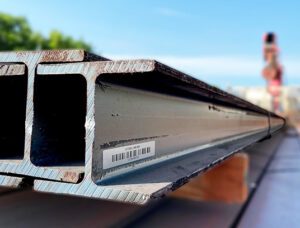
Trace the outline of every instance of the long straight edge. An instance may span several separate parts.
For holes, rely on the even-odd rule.
[[[138,60],[128,60],[106,61],[101,61],[81,62],[73,63],[43,64],[39,64],[37,68],[37,74],[43,75],[56,74],[77,74],[82,73],[84,68],[93,67],[97,73],[101,74],[108,73],[140,73],[153,71],[155,68],[155,60],[136,59]]]
[[[83,56],[82,58],[83,60],[84,55],[86,52],[82,49],[70,49],[68,50],[42,50],[24,51],[1,51],[0,53],[0,57],[5,56],[13,57],[16,56],[20,57],[24,56],[35,55],[43,55],[48,56],[46,55],[55,56],[59,56],[63,55],[66,58],[69,56],[67,55]]]
[[[109,60],[103,57],[93,54],[80,49],[73,49],[69,50],[51,50],[29,51],[10,51],[0,52],[0,62],[11,63],[24,63],[28,65],[32,65],[32,63],[35,68],[36,63],[44,63],[55,62],[59,63],[68,62],[94,61],[103,60]]]
[[[231,104],[238,107],[243,110],[248,109],[255,112],[266,115],[281,119],[285,122],[285,119],[280,116],[254,104],[241,98],[231,94],[216,87],[210,85],[202,81],[168,66],[157,61],[155,61],[155,66],[156,70],[162,73],[166,74],[183,82],[193,86],[199,89],[207,91],[210,94],[215,96],[217,95],[216,99],[221,98],[225,100],[229,104]]]

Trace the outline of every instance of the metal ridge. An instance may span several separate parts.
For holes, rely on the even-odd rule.
[[[155,69],[158,71],[168,75],[177,79],[185,83],[186,88],[182,87],[180,88],[193,92],[197,89],[196,93],[200,93],[200,94],[215,102],[222,99],[222,103],[224,103],[227,105],[245,110],[245,109],[265,114],[268,113],[275,117],[275,116],[283,120],[285,119],[274,113],[272,113],[265,109],[255,105],[250,102],[222,90],[214,86],[212,86],[202,81],[184,73],[166,65],[155,60]],[[206,93],[201,93],[202,89]],[[190,86],[194,86],[196,88],[188,87]]]

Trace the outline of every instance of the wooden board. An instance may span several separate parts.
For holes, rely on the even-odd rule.
[[[213,201],[231,203],[240,203],[244,202],[247,198],[248,194],[247,175],[249,167],[249,159],[247,153],[238,153],[212,169],[200,175],[188,183],[172,193],[171,196],[201,201]]]

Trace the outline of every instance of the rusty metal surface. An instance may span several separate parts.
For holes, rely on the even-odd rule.
[[[38,77],[60,77],[68,75],[81,75],[85,78],[87,86],[87,92],[85,131],[85,167],[83,181],[77,184],[59,183],[40,180],[35,181],[34,187],[36,191],[52,192],[143,204],[153,199],[161,197],[169,191],[177,188],[199,173],[220,162],[233,153],[272,134],[283,126],[284,120],[277,116],[240,99],[205,84],[166,66],[151,60],[132,60],[128,61],[93,62],[38,65]],[[107,144],[109,148],[118,148],[121,144],[112,142],[121,141],[123,145],[131,145],[139,136],[141,142],[161,139],[161,150],[166,147],[169,151],[168,153],[159,152],[150,159],[144,159],[136,161],[117,167],[105,173],[102,167],[103,160],[101,151],[98,146]],[[153,130],[144,136],[148,129],[136,130],[130,120],[137,121],[137,125],[143,126],[143,122],[138,122],[138,118],[145,115],[142,111],[152,105],[164,111],[160,114],[149,113],[147,118],[153,118]],[[191,103],[190,113],[181,112],[178,104]],[[205,141],[190,142],[183,147],[185,140],[204,137],[208,137]],[[118,133],[123,127],[129,129],[133,128],[133,134],[125,131],[123,135]],[[200,121],[198,125],[192,126],[197,122],[196,116],[208,117]],[[135,104],[140,99],[143,104],[136,108],[129,104]],[[169,135],[175,135],[178,131],[178,138],[169,141]],[[175,101],[174,108],[163,109]],[[218,131],[210,135],[207,133],[214,128]],[[154,123],[163,117],[159,127]],[[197,129],[202,129],[202,134],[196,135]],[[104,106],[108,113],[100,113]],[[170,120],[171,125],[164,126],[163,124]],[[164,130],[176,125],[165,134]],[[143,127],[151,127],[151,121]],[[238,124],[235,131],[231,125]],[[184,135],[192,128],[190,135]],[[125,101],[125,109],[120,108]],[[102,139],[111,135],[112,139]],[[175,146],[168,148],[174,142]],[[200,106],[199,113],[195,112]],[[123,120],[118,124],[118,119]],[[172,120],[177,121],[177,126]],[[193,120],[189,123],[189,117]],[[102,96],[107,98],[101,100]],[[226,127],[226,122],[230,123]],[[127,116],[132,118],[123,118]]]
[[[81,61],[104,60],[108,59],[87,53],[82,50],[55,50],[51,51],[28,51],[6,52],[0,52],[0,74],[7,74],[5,73],[23,75],[25,69],[25,74],[27,78],[27,93],[26,112],[24,148],[24,153],[22,158],[14,159],[13,160],[9,158],[0,156],[0,173],[5,174],[16,174],[28,176],[33,176],[39,178],[71,182],[78,182],[82,176],[83,167],[74,167],[72,166],[68,168],[68,164],[63,165],[63,167],[38,167],[33,164],[30,158],[31,156],[31,151],[32,129],[34,112],[33,107],[33,101],[35,74],[37,65],[42,62],[44,63],[51,62],[76,62]],[[8,122],[14,120],[7,120]]]

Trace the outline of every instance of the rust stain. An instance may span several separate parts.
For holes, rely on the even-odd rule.
[[[42,54],[41,62],[54,62],[67,61],[71,55],[76,53],[73,58],[77,59],[77,57],[80,58],[80,56],[83,60],[83,52],[79,50],[77,54],[76,51],[70,50],[56,50],[52,51],[48,50],[49,51],[44,51],[40,54]]]
[[[83,178],[83,173],[79,173],[71,171],[66,171],[68,172],[65,172],[63,177],[61,179],[62,181],[69,182],[77,183],[78,182]]]

